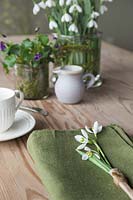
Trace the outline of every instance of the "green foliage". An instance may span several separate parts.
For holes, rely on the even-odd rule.
[[[10,68],[14,67],[15,64],[21,64],[26,65],[30,68],[32,68],[40,66],[40,64],[45,63],[49,63],[47,62],[53,61],[52,58],[52,48],[47,35],[42,34],[38,34],[33,40],[31,40],[28,38],[24,40],[19,44],[14,44],[10,42],[9,43],[5,42],[4,41],[4,46],[5,44],[6,48],[4,51],[0,50],[0,54],[3,56],[4,56],[3,66],[7,72],[8,72]]]

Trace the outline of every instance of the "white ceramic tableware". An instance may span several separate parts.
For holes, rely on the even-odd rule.
[[[73,104],[77,103],[81,101],[84,95],[85,89],[84,79],[88,77],[90,77],[90,82],[89,80],[86,86],[88,88],[92,87],[95,82],[95,76],[94,78],[93,74],[87,73],[89,74],[83,74],[83,69],[81,66],[71,65],[65,65],[67,66],[55,68],[52,72],[58,75],[58,78],[55,84],[55,92],[57,97],[60,102],[68,104]]]
[[[6,88],[0,88],[0,133],[2,133],[4,132],[11,127],[13,123],[15,118],[15,114],[22,102],[24,98],[24,96],[22,92],[17,90],[14,90],[16,91]],[[17,104],[16,102],[16,97],[18,97],[19,95],[19,99]]]
[[[31,131],[34,127],[36,122],[33,116],[30,114],[24,111],[18,110],[15,116],[15,120],[13,124],[8,130],[1,134],[0,135],[0,141],[3,142],[1,141],[6,141],[21,137],[22,136],[23,136]]]

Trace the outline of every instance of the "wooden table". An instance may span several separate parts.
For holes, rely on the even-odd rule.
[[[86,125],[90,126],[97,119],[101,124],[106,125],[112,123],[117,123],[125,129],[129,135],[133,135],[133,53],[127,51],[113,46],[105,43],[103,43],[102,50],[102,74],[104,78],[104,83],[102,87],[94,89],[87,91],[84,99],[81,104],[75,105],[64,105],[58,102],[54,95],[50,97],[46,100],[40,101],[24,101],[24,105],[38,106],[45,109],[49,112],[49,116],[45,118],[38,114],[34,115],[37,121],[35,129],[41,129],[45,128],[54,129],[73,129],[82,127]],[[42,185],[40,180],[36,174],[32,160],[27,152],[26,143],[28,135],[21,138],[12,141],[0,143],[0,200],[48,200],[48,196],[43,185]],[[14,88],[14,82],[13,77],[5,75],[1,66],[0,68],[0,87],[4,86],[5,87]],[[12,39],[16,41],[20,41],[23,37],[13,37]]]

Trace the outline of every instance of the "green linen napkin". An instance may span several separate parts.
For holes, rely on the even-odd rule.
[[[88,161],[82,161],[80,156],[75,150],[78,144],[73,137],[81,132],[79,130],[65,131],[58,131],[42,130],[40,131],[34,131],[30,136],[27,144],[29,152],[35,162],[35,166],[42,181],[50,195],[50,200],[129,200],[125,193],[115,186],[111,177],[95,165]],[[112,126],[105,127],[98,137],[99,139],[99,143],[101,146],[107,157],[113,166],[119,168],[128,178],[132,187],[133,185],[133,143],[124,132],[121,128],[115,125],[110,125]]]

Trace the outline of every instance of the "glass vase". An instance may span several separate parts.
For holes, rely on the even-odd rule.
[[[34,68],[32,68],[26,65],[20,64],[19,64],[15,66],[16,88],[24,93],[24,98],[27,100],[35,100],[47,98],[49,93],[49,73],[48,64],[43,64],[38,67]]]
[[[94,87],[96,87],[101,86],[102,82],[101,76],[100,73],[101,72],[100,67],[101,47],[101,33],[97,33],[97,34],[88,35],[84,37],[78,36],[66,36],[62,35],[58,37],[55,44],[56,52],[55,57],[57,58],[55,64],[57,66],[74,65],[78,65],[83,67],[84,71],[84,73],[92,73],[95,77],[95,82]]]

